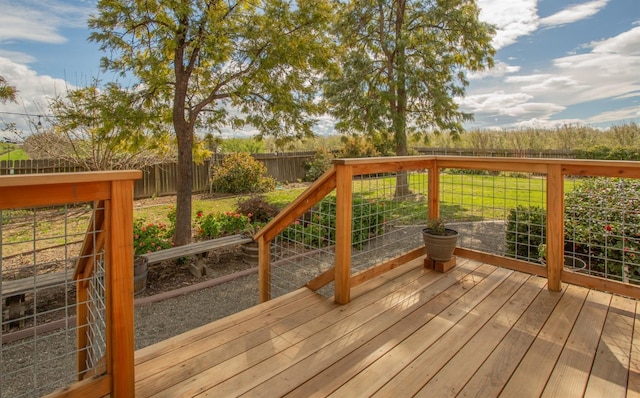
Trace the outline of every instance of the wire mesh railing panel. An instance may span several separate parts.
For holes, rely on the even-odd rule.
[[[96,254],[95,262],[96,270],[89,279],[90,289],[88,289],[87,316],[87,349],[85,368],[94,370],[94,374],[100,374],[106,371],[104,360],[106,353],[106,300],[105,273],[104,250]]]
[[[428,204],[427,200],[428,174],[424,171],[377,174],[354,177],[352,185],[352,236],[351,273],[356,273],[397,257],[422,245],[421,231],[426,221]],[[271,246],[271,297],[278,297],[302,286],[335,266],[336,208],[336,196],[334,191],[298,219],[274,239]],[[328,297],[334,295],[333,282],[318,291]]]
[[[565,200],[565,238],[564,243],[565,267],[578,272],[633,284],[640,284],[640,181],[636,179],[593,177],[567,178]]]
[[[538,262],[539,245],[544,242],[546,230],[545,218],[546,198],[546,177],[528,173],[494,172],[482,170],[445,170],[440,176],[440,215],[446,222],[449,227],[459,232],[458,246],[465,248],[501,255],[534,262]]]
[[[353,183],[352,258],[351,273],[356,273],[398,257],[422,245],[422,230],[425,226],[428,213],[428,173],[424,171],[403,172],[399,172],[355,177]]]
[[[271,246],[271,255],[270,292],[272,298],[278,297],[301,287],[319,275],[333,267],[335,258],[335,225],[336,205],[334,192],[300,217],[275,238]],[[320,289],[320,293],[330,297],[333,293],[333,288],[332,284]]]
[[[75,269],[91,218],[95,211],[104,211],[104,209],[94,209],[93,202],[55,207],[4,210],[0,212],[0,264],[2,288],[2,347],[0,351],[1,372],[0,389],[1,396],[13,397],[40,396],[77,381],[80,375],[76,363],[77,353],[77,328],[78,284],[83,284],[84,280],[74,280]],[[89,230],[89,236],[96,236],[99,231]]]

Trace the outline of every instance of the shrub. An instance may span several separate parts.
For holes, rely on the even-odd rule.
[[[637,148],[616,146],[617,147],[611,147],[603,145],[597,145],[599,146],[594,146],[587,149],[578,149],[574,151],[576,158],[583,159],[613,160],[631,160],[636,161],[640,160],[640,152]]]
[[[246,153],[237,153],[225,157],[221,164],[214,166],[211,181],[212,189],[217,192],[232,193],[236,194],[241,193],[266,192],[275,189],[275,179],[266,176],[266,167],[261,163],[257,161],[250,155]]]
[[[628,179],[591,178],[582,180],[571,192],[566,193],[564,222],[565,238],[564,247],[565,251],[581,258],[590,264],[590,270],[625,279],[632,278],[637,280],[640,274],[640,181]],[[538,258],[538,245],[545,244],[546,224],[546,214],[543,208],[519,206],[509,212],[506,238],[507,253],[517,258],[534,261]]]
[[[507,253],[518,259],[522,259],[532,261],[537,261],[538,255],[538,245],[545,243],[546,231],[546,214],[545,209],[538,207],[532,207],[519,206],[510,210],[507,221],[506,242],[506,247]]]
[[[297,221],[283,231],[283,235],[290,240],[314,247],[325,247],[335,242],[336,210],[336,197],[328,197],[320,202],[314,211],[304,217],[303,221]],[[363,248],[368,240],[384,232],[384,202],[361,199],[354,199],[353,204],[352,227],[352,245],[359,249]]]
[[[199,210],[197,214],[196,224],[198,225],[197,236],[202,239],[212,239],[224,236],[236,234],[244,232],[249,227],[250,221],[248,216],[233,212],[219,213],[212,213],[205,215]]]
[[[236,212],[242,214],[247,215],[251,214],[249,217],[251,222],[267,223],[281,211],[275,206],[269,203],[263,195],[255,195],[247,199],[238,201]]]
[[[375,157],[381,155],[374,145],[371,140],[365,137],[356,135],[357,136],[344,136],[342,139],[343,146],[338,156],[344,158],[354,158]]]
[[[316,152],[312,160],[304,164],[305,171],[305,175],[304,180],[310,182],[314,181],[327,171],[332,167],[332,160],[334,159],[334,155],[328,150],[324,148],[319,148]]]
[[[139,255],[156,251],[169,248],[173,245],[171,241],[172,236],[169,232],[169,230],[165,224],[161,223],[145,223],[143,219],[139,219],[134,222],[134,251],[135,255]]]
[[[640,275],[638,268],[640,262],[637,257],[640,253],[640,180],[594,178],[584,180],[571,192],[567,193],[565,200],[565,248],[589,258],[591,264],[599,271],[620,276]],[[628,266],[629,270],[623,270],[622,266]]]

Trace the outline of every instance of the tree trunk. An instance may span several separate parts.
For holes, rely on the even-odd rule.
[[[191,217],[192,195],[193,167],[193,157],[192,153],[193,141],[193,130],[185,123],[179,123],[174,120],[174,125],[176,129],[178,148],[177,182],[176,215],[176,222],[173,242],[177,247],[191,242]]]
[[[404,22],[404,18],[406,2],[403,0],[397,2],[395,31],[396,39],[396,51],[397,75],[395,81],[395,104],[393,124],[394,136],[396,144],[396,156],[404,156],[408,155],[408,150],[406,130],[407,110],[406,71],[406,64],[405,45],[403,36]],[[395,198],[400,198],[412,194],[409,186],[408,173],[405,171],[399,171],[396,179]]]

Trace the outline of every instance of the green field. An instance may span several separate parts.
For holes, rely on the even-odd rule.
[[[507,172],[495,175],[441,174],[440,179],[440,215],[448,221],[472,221],[505,219],[510,210],[519,206],[528,206],[546,207],[546,180],[542,177],[523,175],[512,175]],[[390,177],[360,180],[354,183],[354,195],[369,199],[384,200],[395,206],[406,215],[409,212],[415,214],[415,219],[408,221],[419,222],[424,222],[427,211],[427,174],[410,174],[409,184],[414,195],[406,200],[400,205],[393,197],[395,191],[396,177]],[[569,192],[576,183],[566,179],[565,186],[565,192]]]
[[[0,143],[0,160],[22,160],[29,159],[29,157],[25,151],[21,149],[15,144],[4,143]]]

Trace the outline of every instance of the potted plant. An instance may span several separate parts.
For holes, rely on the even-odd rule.
[[[584,260],[570,253],[565,252],[563,261],[564,263],[564,268],[571,271],[581,271],[585,269],[587,265]],[[541,264],[546,265],[546,244],[543,243],[538,246],[538,258]]]
[[[458,232],[452,229],[446,228],[444,221],[440,218],[428,220],[427,227],[423,229],[423,238],[428,257],[433,260],[440,262],[447,262],[452,258],[457,242]]]

